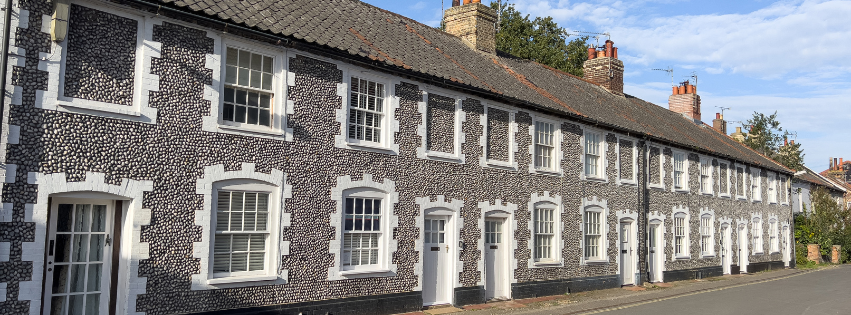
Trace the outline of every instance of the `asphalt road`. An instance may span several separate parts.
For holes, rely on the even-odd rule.
[[[851,314],[851,266],[847,265],[805,274],[784,279],[686,296],[600,313],[607,315],[649,315],[672,314],[683,315],[687,314],[714,315],[724,314],[773,315],[808,315]]]

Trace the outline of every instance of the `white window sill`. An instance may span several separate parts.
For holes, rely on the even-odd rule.
[[[494,160],[486,160],[486,164],[491,167],[499,168],[509,170],[516,170],[516,166],[513,163],[504,161]]]
[[[608,260],[600,259],[585,259],[583,263],[585,265],[602,265],[607,264],[610,262]]]
[[[747,198],[743,196],[736,196],[736,199],[739,200],[747,200]]]
[[[718,195],[720,196],[718,197],[723,198],[728,198],[728,199],[732,197],[728,194],[722,194],[724,193]]]
[[[752,203],[762,203],[762,200],[751,200]]]
[[[351,147],[358,148],[374,150],[379,151],[390,154],[396,154],[393,150],[378,143],[369,142],[365,141],[361,142],[360,141],[356,142],[349,140],[345,144]]]
[[[124,105],[103,103],[91,101],[86,100],[86,103],[79,102],[75,102],[63,101],[57,101],[57,105],[64,107],[77,108],[111,113],[130,116],[137,117],[141,117],[141,113],[137,111],[131,106]]]
[[[601,182],[607,182],[607,179],[602,177],[593,176],[585,175],[583,179],[588,181]]]
[[[391,270],[383,269],[369,269],[367,270],[351,270],[341,271],[340,274],[342,276],[353,276],[374,275],[378,276],[380,275],[382,276],[391,273]]]
[[[701,192],[702,195],[707,196],[714,196],[714,193],[712,192]]]
[[[675,188],[674,187],[673,192],[682,193],[688,193],[691,191],[687,188]]]
[[[648,183],[648,187],[652,189],[662,190],[666,189],[664,187],[664,185],[658,184],[654,184]]]
[[[621,185],[634,186],[638,185],[637,184],[637,182],[633,180],[629,180],[621,179],[620,182]]]
[[[554,170],[548,169],[542,169],[536,168],[533,173],[536,174],[552,176],[561,176],[563,175],[562,172]]]
[[[257,275],[253,276],[237,276],[231,277],[215,278],[207,280],[207,284],[211,285],[220,284],[239,283],[250,282],[267,281],[271,281],[279,278],[275,275]]]
[[[753,255],[764,255],[764,252],[755,252],[753,253],[751,254]]]
[[[780,251],[774,251],[770,252],[770,255],[779,254],[780,254]]]
[[[456,154],[437,151],[427,151],[426,156],[431,159],[440,160],[444,161],[460,163],[462,162],[461,158],[457,155]]]
[[[535,267],[558,267],[562,266],[562,263],[559,261],[543,261],[539,262],[536,262],[532,265]]]
[[[232,131],[249,133],[258,134],[262,134],[276,136],[282,136],[284,135],[282,131],[269,128],[264,128],[254,127],[249,125],[237,126],[226,124],[221,124],[217,127],[221,130],[223,129],[225,130]]]
[[[702,255],[702,258],[714,258],[717,256],[714,254],[706,254]]]
[[[679,260],[685,260],[690,259],[692,258],[688,255],[682,256],[683,255],[678,255],[674,257],[674,259]]]

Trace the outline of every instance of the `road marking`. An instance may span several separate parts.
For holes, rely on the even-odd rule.
[[[671,296],[640,301],[629,303],[623,305],[607,307],[600,309],[578,311],[564,314],[562,315],[587,315],[625,309],[648,304],[684,297],[705,293],[713,292],[740,287],[786,279],[822,270],[833,269],[833,267],[800,272],[784,276],[774,278],[770,278],[757,281],[723,287],[711,289],[705,289],[677,294]]]

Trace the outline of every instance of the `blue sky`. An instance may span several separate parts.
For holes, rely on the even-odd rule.
[[[847,22],[851,16],[851,1],[814,1],[640,0],[628,1],[510,0],[520,12],[533,16],[551,16],[565,29],[598,32],[610,32],[625,66],[625,92],[666,107],[672,79],[666,73],[650,69],[673,67],[675,81],[683,81],[694,71],[699,76],[698,92],[701,96],[703,120],[710,122],[720,107],[730,107],[725,113],[730,133],[756,111],[768,114],[777,111],[782,126],[797,133],[797,141],[803,144],[806,165],[817,171],[827,169],[829,157],[842,157],[851,160],[851,68],[851,23]],[[395,12],[432,26],[438,25],[442,15],[440,0],[407,1],[362,0],[378,7]],[[444,0],[444,6],[451,6],[451,0]]]

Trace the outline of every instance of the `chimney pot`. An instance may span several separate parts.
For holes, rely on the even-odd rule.
[[[678,87],[672,87],[673,90],[672,95],[677,95],[678,93]]]
[[[843,158],[839,158],[839,169],[841,169],[843,164]]]
[[[616,51],[611,40],[607,40],[604,49],[600,51],[595,51],[593,47],[589,47],[589,59],[584,62],[583,67],[584,79],[599,85],[613,94],[623,96],[623,80],[624,66],[622,61],[616,59]]]
[[[838,164],[838,160],[839,159],[835,158],[833,160],[834,169],[836,169]]]
[[[686,91],[685,86],[679,86],[678,89],[678,94],[686,94]]]
[[[790,144],[791,143],[793,146],[795,144],[795,140],[791,140]]]
[[[614,54],[613,58],[618,59],[618,48],[616,47],[612,48],[614,49],[613,52],[614,50]]]
[[[687,83],[686,86],[686,93],[689,94],[694,94],[694,86],[691,85]]]
[[[472,3],[481,3],[481,0],[472,0]]]
[[[614,57],[613,44],[614,43],[610,40],[607,40],[605,43],[605,53],[606,57]]]
[[[597,51],[596,54],[597,54],[597,58],[601,58],[606,57],[606,51],[602,50],[601,51]]]
[[[587,52],[588,54],[588,60],[591,60],[596,58],[597,52],[596,54],[596,49],[593,47],[589,47]]]
[[[456,7],[459,6],[461,1],[459,0],[453,0],[452,3],[452,7]]]
[[[721,114],[720,113],[716,113],[716,119],[721,119]]]
[[[464,5],[470,4],[471,2],[471,0],[464,0]]]

